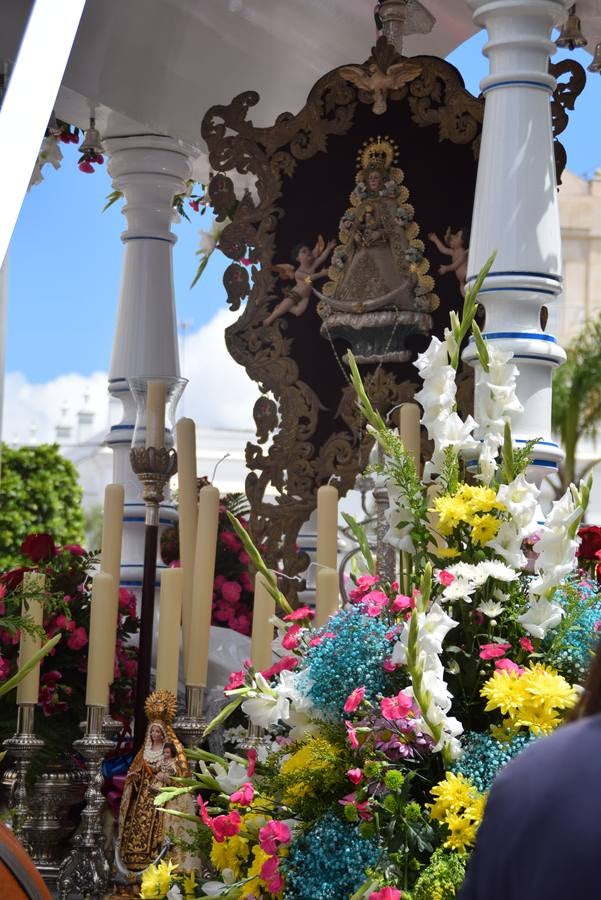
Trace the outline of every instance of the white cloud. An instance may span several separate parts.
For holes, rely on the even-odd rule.
[[[200,427],[254,430],[252,408],[259,393],[256,384],[249,379],[244,369],[232,360],[225,347],[224,329],[234,321],[231,314],[224,310],[197,331],[188,334],[181,344],[182,374],[190,380],[178,408],[178,414],[192,417]],[[12,444],[51,442],[56,440],[56,425],[64,423],[72,426],[72,442],[77,440],[77,412],[84,408],[84,395],[90,395],[86,408],[94,412],[94,423],[89,433],[96,435],[109,429],[109,403],[107,391],[107,372],[97,372],[88,377],[77,373],[63,374],[45,383],[31,383],[20,371],[6,374],[2,433],[4,440]]]

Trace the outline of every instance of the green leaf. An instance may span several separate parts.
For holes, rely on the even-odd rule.
[[[370,574],[376,575],[376,562],[370,547],[367,535],[365,530],[357,521],[353,516],[347,513],[342,513],[343,517],[350,529],[352,534],[359,546],[360,550]]]
[[[243,697],[238,697],[226,705],[212,720],[207,726],[203,734],[203,738],[207,736],[226,720],[241,704],[245,698]]]
[[[267,567],[258,549],[247,531],[236,517],[228,510],[226,510],[227,517],[248,554],[255,569],[262,574],[267,584],[267,588],[270,595],[278,606],[288,614],[293,611],[285,596],[279,589],[273,573]]]
[[[119,190],[113,190],[106,198],[107,202],[102,209],[102,213],[109,209],[113,204],[123,197],[123,192]]]
[[[57,634],[43,645],[40,650],[36,652],[25,666],[17,671],[12,677],[0,685],[0,697],[13,690],[46,655],[58,644],[62,636],[61,634]]]
[[[190,290],[195,286],[202,275],[208,263],[209,255],[205,255],[199,265],[196,273],[190,286]]]

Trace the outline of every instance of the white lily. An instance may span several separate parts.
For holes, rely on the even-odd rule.
[[[524,614],[518,617],[518,620],[529,634],[540,639],[544,638],[550,629],[557,627],[565,613],[564,609],[558,604],[553,603],[543,598],[532,602]]]

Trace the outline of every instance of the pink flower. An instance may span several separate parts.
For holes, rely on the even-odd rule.
[[[67,619],[64,614],[60,614],[55,617],[54,623],[54,627],[58,630],[70,632],[73,632],[75,628],[75,622],[71,619]]]
[[[343,709],[344,712],[349,713],[355,712],[362,703],[365,693],[365,687],[362,686],[353,690],[346,700]]]
[[[262,850],[271,855],[276,855],[279,844],[286,844],[290,842],[292,834],[289,827],[283,822],[275,820],[270,820],[259,831],[259,843]]]
[[[73,555],[80,557],[85,556],[86,550],[78,544],[68,544],[63,546],[63,550],[69,552]]]
[[[123,666],[124,674],[126,678],[132,680],[136,678],[137,672],[137,660],[133,659],[127,659],[123,661]]]
[[[227,531],[222,531],[219,535],[219,539],[224,546],[229,550],[233,552],[239,553],[242,548],[242,545],[239,539],[233,532]]]
[[[405,718],[412,708],[412,700],[401,691],[396,697],[388,698],[383,698],[381,702],[381,711],[384,718],[394,721]]]
[[[355,729],[349,721],[345,721],[345,725],[347,732],[347,737],[352,748],[357,750],[359,747],[359,743],[357,738],[357,734]]]
[[[282,890],[284,883],[279,871],[279,865],[280,861],[278,856],[274,855],[265,861],[260,870],[260,878],[265,881],[268,889],[271,894],[277,894]]]
[[[226,838],[233,837],[239,833],[241,825],[241,817],[239,811],[235,810],[226,815],[220,815],[209,821],[209,826],[213,833],[215,839],[219,844]]]
[[[307,606],[304,606],[297,609],[283,617],[284,621],[301,621],[305,619],[313,619],[315,616],[315,611]]]
[[[245,670],[242,670],[231,673],[228,683],[224,688],[224,692],[236,689],[244,685],[245,681]]]
[[[415,604],[413,599],[407,596],[402,594],[398,594],[395,598],[392,604],[391,608],[393,612],[397,612],[404,609],[413,608]]]
[[[507,658],[503,658],[495,661],[495,669],[499,670],[503,670],[515,673],[519,675],[523,674],[524,668],[520,666],[511,660]]]
[[[387,659],[383,662],[382,667],[386,672],[391,673],[395,671],[399,666],[393,662],[392,663],[392,659]]]
[[[522,649],[529,653],[534,652],[534,647],[530,638],[526,637],[519,638],[519,644]]]
[[[283,648],[287,650],[294,650],[300,644],[300,637],[301,625],[295,624],[288,629],[281,642]]]
[[[487,660],[499,658],[504,656],[507,650],[511,649],[511,643],[490,643],[481,645],[479,655],[481,659]]]
[[[57,670],[52,670],[41,675],[41,683],[48,686],[53,689],[60,680],[62,680],[62,674]]]
[[[323,642],[323,640],[328,639],[334,638],[336,637],[335,633],[327,632],[319,636],[312,638],[309,642],[309,646],[313,647],[317,646]]]
[[[239,564],[247,566],[250,564],[250,558],[247,552],[243,550],[239,553],[238,557],[238,561],[241,563]]]
[[[216,590],[220,590],[222,585],[226,580],[225,576],[224,576],[220,574],[214,577],[214,589]]]
[[[231,794],[230,798],[230,802],[239,804],[243,806],[248,806],[253,802],[254,796],[254,786],[249,782],[242,784],[240,789]]]
[[[372,575],[366,574],[358,577],[356,581],[356,586],[351,590],[349,595],[351,600],[360,600],[371,588],[379,583],[379,577]]]
[[[383,591],[375,590],[365,595],[361,601],[370,617],[374,617],[379,616],[388,604],[389,600],[388,596]]]
[[[396,888],[389,886],[387,886],[378,891],[370,893],[368,900],[401,900],[403,893]]]
[[[0,657],[0,681],[4,681],[9,676],[10,672],[10,661],[4,657]]]
[[[237,603],[240,599],[242,592],[242,588],[239,582],[235,581],[225,581],[221,588],[221,593],[224,600],[229,603]]]
[[[252,778],[255,772],[256,765],[257,759],[257,750],[254,748],[249,748],[247,752],[247,758],[248,762],[247,767],[247,774],[249,778]]]
[[[446,587],[450,586],[453,582],[455,580],[455,576],[447,570],[441,570],[438,574],[438,579],[441,584]]]
[[[71,650],[79,650],[88,644],[88,636],[86,630],[82,626],[78,626],[72,633],[67,640],[67,644]]]
[[[261,672],[264,678],[268,679],[273,677],[283,671],[292,671],[298,666],[299,660],[293,656],[287,656],[280,659],[269,668]]]
[[[358,785],[362,781],[363,777],[363,771],[359,768],[355,768],[348,770],[346,774],[348,778],[353,784]]]
[[[251,592],[253,588],[252,582],[248,572],[245,571],[240,573],[239,577],[239,581],[242,587],[244,592]]]

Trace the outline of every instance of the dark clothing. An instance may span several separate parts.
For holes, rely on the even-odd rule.
[[[601,897],[600,857],[601,853],[601,715],[596,715],[561,728],[552,735],[527,748],[500,773],[492,788],[464,885],[458,900],[580,900]]]

